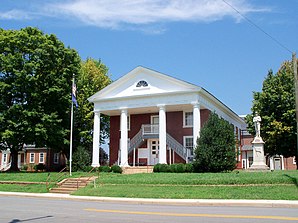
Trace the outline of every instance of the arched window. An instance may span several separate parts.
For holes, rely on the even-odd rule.
[[[147,87],[148,85],[148,83],[144,80],[142,80],[138,82],[136,86],[137,87]]]

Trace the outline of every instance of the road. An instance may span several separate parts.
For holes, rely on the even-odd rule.
[[[82,222],[86,223],[91,222],[110,222],[114,223],[153,222],[181,222],[185,223],[196,222],[208,222],[213,223],[217,222],[224,223],[224,222],[231,223],[258,222],[262,223],[293,222],[298,222],[298,208],[280,208],[254,207],[200,206],[186,206],[168,205],[146,204],[121,203],[113,202],[92,201],[72,200],[53,198],[30,197],[0,196],[0,223],[30,222],[34,223],[45,222],[73,223]]]

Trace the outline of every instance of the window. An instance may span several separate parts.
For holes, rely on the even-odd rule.
[[[296,157],[293,157],[293,164],[296,165]]]
[[[130,130],[130,115],[128,115],[127,118],[127,129]]]
[[[144,80],[142,80],[138,82],[136,86],[137,87],[148,87],[148,83]]]
[[[184,127],[192,127],[193,125],[193,112],[186,112],[182,113],[184,114],[184,124],[183,122]]]
[[[44,163],[44,153],[40,152],[42,153],[39,153],[39,163]]]
[[[34,153],[30,153],[30,163],[34,163],[35,161],[35,154]]]
[[[3,163],[6,164],[7,162],[7,154],[5,152],[3,155]]]
[[[59,162],[59,153],[54,153],[54,158],[53,162],[54,164],[58,164]]]
[[[193,157],[194,153],[193,142],[193,136],[184,136],[184,146],[187,150],[188,156]]]

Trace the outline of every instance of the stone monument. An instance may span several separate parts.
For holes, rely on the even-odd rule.
[[[264,153],[264,141],[262,140],[261,133],[261,117],[260,117],[257,112],[253,120],[255,126],[255,130],[256,134],[252,143],[253,149],[253,161],[252,166],[248,169],[253,170],[269,170],[269,167],[266,165]]]

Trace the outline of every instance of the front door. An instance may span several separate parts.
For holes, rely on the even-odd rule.
[[[150,165],[154,165],[158,163],[159,159],[158,154],[159,156],[159,140],[157,139],[152,139],[154,140],[149,140],[150,150]]]

